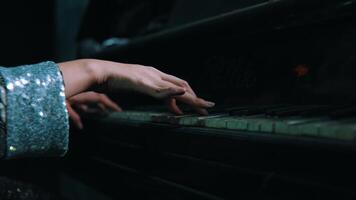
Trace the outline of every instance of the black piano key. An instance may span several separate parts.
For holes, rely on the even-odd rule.
[[[239,107],[231,109],[228,111],[229,115],[234,116],[234,115],[238,115],[239,112],[247,109],[251,108],[251,106],[241,106],[243,107]]]
[[[271,116],[278,117],[288,117],[292,116],[299,115],[304,112],[312,112],[312,111],[317,109],[319,107],[317,106],[295,106],[297,107],[285,108],[273,111],[267,112],[266,114]]]
[[[230,105],[217,105],[213,107],[208,109],[210,113],[211,112],[225,112],[232,109],[237,108],[242,106]]]
[[[228,113],[232,116],[248,116],[261,114],[265,114],[267,110],[271,109],[280,108],[287,106],[288,105],[282,104],[278,105],[274,105],[258,106],[252,106],[239,108],[239,109],[232,110]]]
[[[265,113],[268,116],[277,116],[277,114],[289,111],[292,111],[300,107],[295,105],[291,105],[289,106],[277,107],[275,108],[267,109]]]
[[[228,114],[226,113],[217,113],[215,114],[211,114],[207,116],[196,116],[181,118],[181,121],[180,119],[179,124],[189,126],[205,126],[205,120],[215,118],[228,116]]]
[[[321,106],[308,110],[301,112],[300,115],[304,117],[313,117],[318,116],[327,115],[332,111],[336,109],[338,107],[332,106]]]
[[[347,118],[351,118],[356,116],[356,107],[345,107],[347,108],[342,108],[334,110],[333,111],[329,113],[329,117],[332,119],[338,119]]]
[[[161,123],[168,123],[175,124],[179,123],[179,120],[185,117],[199,116],[197,115],[199,114],[186,114],[182,115],[165,115],[155,116],[153,119],[154,122]]]

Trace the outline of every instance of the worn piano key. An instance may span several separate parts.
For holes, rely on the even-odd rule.
[[[172,115],[169,113],[159,113],[143,112],[135,112],[131,114],[130,113],[129,118],[130,120],[143,121],[152,122],[154,118],[155,117],[159,116],[163,116]]]
[[[275,119],[268,118],[264,117],[265,118],[249,119],[248,122],[248,130],[251,131],[259,131],[261,132],[270,133],[274,132],[274,125]]]
[[[261,120],[264,120],[262,119],[251,119],[246,121],[248,121],[248,123],[247,130],[250,131],[260,131],[260,124]]]
[[[115,119],[128,120],[138,121],[151,122],[153,121],[154,117],[161,116],[163,116],[172,115],[168,113],[158,113],[150,112],[132,111],[125,111],[123,112],[116,112],[111,114],[110,117],[111,118]]]
[[[227,128],[227,124],[226,126],[228,120],[232,118],[230,117],[219,117],[217,118],[210,118],[205,120],[205,127],[214,128],[220,128],[225,129]]]
[[[246,120],[242,118],[233,118],[229,120],[226,123],[226,127],[227,129],[238,130],[247,130],[248,126],[248,124]]]
[[[264,120],[264,121],[260,123],[260,128],[261,132],[270,133],[274,133],[275,131],[275,120],[273,119],[268,119]]]
[[[349,119],[347,120],[335,121],[333,122],[320,127],[319,137],[320,136],[321,137],[333,139],[345,140],[350,141],[354,141],[356,137],[356,119]]]
[[[232,117],[232,118],[227,120],[226,124],[226,128],[228,129],[237,130],[248,130],[249,120],[250,119],[256,118],[260,118],[264,116],[262,115],[253,115],[255,116],[239,117]]]
[[[128,112],[112,112],[114,113],[110,113],[110,116],[109,114],[108,119],[122,119],[120,120],[125,119],[127,120],[128,118]]]
[[[298,130],[299,135],[309,136],[318,137],[320,136],[321,128],[321,127],[325,126],[329,124],[331,124],[334,122],[331,120],[320,120],[316,121],[307,123],[303,123],[295,126],[294,128]]]
[[[282,119],[276,119],[274,122],[274,131],[275,133],[279,133],[280,135],[280,133],[284,134],[288,132],[288,126],[287,121],[286,121]]]
[[[294,117],[290,117],[288,118],[280,119],[275,121],[275,133],[280,134],[296,135],[300,135],[303,134],[303,130],[307,125],[309,128],[309,129],[313,130],[313,128],[309,127],[309,125],[315,122],[322,121],[326,119],[321,117],[312,118]],[[309,135],[314,135],[314,136],[318,133],[311,131],[311,134]]]
[[[182,119],[179,122],[179,124],[189,126],[205,126],[205,120],[208,119],[214,118],[227,116],[228,114],[224,113],[226,114],[217,114],[206,116],[196,116],[180,118]]]
[[[128,111],[110,114],[110,118],[146,122],[164,123],[175,124],[185,126],[195,126],[220,129],[225,129],[256,132],[289,135],[300,135],[335,139],[346,140],[354,140],[356,136],[356,120],[346,118],[353,115],[353,109],[349,107],[336,108],[324,106],[289,106],[284,105],[280,106],[272,106],[248,107],[243,107],[227,108],[212,110],[210,116],[203,116],[193,113],[178,116],[166,112]],[[337,120],[331,119],[327,116],[320,116],[320,113],[330,112],[334,116],[338,116]],[[229,116],[230,110],[239,111],[234,114],[243,114],[243,116]],[[266,115],[266,113],[276,115],[272,117]]]
[[[186,117],[199,116],[196,114],[185,114],[183,115],[157,115],[153,116],[153,121],[159,123],[164,123],[175,124],[179,124],[179,121],[184,118]]]
[[[327,129],[327,131],[332,131],[334,132],[330,135],[335,135],[337,139],[351,141],[355,141],[356,137],[356,128],[355,124],[349,124],[347,125],[335,127],[334,129]],[[323,131],[322,132],[323,134]]]
[[[200,121],[200,125],[204,127],[206,127],[207,121],[207,120],[211,119],[215,119],[230,116],[226,113],[221,113],[223,114],[216,114],[209,116],[206,117],[201,119]]]
[[[196,125],[203,126],[205,124],[205,120],[212,119],[220,117],[224,117],[229,115],[229,111],[237,108],[238,107],[224,106],[220,106],[215,108],[209,109],[209,115],[207,116],[203,116],[196,114],[195,114],[181,118],[178,123],[184,125],[192,125],[192,126]]]
[[[338,109],[334,111],[333,111],[328,115],[332,118],[335,119],[348,118],[352,117],[356,115],[356,107],[345,107],[347,108]]]
[[[347,140],[354,140],[355,136],[355,126],[346,126],[344,125],[342,126],[334,124],[335,125],[331,125],[325,126],[320,127],[320,131],[318,136],[320,137],[332,139]]]

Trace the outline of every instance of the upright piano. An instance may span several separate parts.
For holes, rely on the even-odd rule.
[[[125,110],[105,117],[87,116],[85,134],[72,134],[72,148],[68,163],[75,163],[68,171],[68,179],[74,178],[82,181],[100,194],[103,199],[202,199],[206,200],[237,199],[354,199],[356,195],[356,8],[356,0],[277,0],[251,1],[228,7],[218,13],[202,14],[210,2],[201,0],[194,12],[202,17],[184,21],[177,13],[186,17],[189,13],[189,1],[180,0],[171,18],[181,23],[168,23],[163,28],[136,35],[128,39],[116,38],[115,42],[87,55],[95,58],[153,66],[163,71],[187,80],[199,96],[216,102],[216,107],[210,110],[209,116],[199,116],[186,107],[184,115],[176,116],[168,112],[160,101],[136,94],[111,94]]]

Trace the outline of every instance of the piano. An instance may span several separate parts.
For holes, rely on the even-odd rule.
[[[209,116],[199,116],[186,107],[184,115],[176,116],[168,112],[161,102],[135,94],[111,94],[124,108],[125,112],[113,113],[105,117],[87,116],[85,134],[72,134],[72,150],[69,154],[69,167],[67,180],[78,179],[107,199],[202,199],[206,200],[229,199],[349,199],[356,198],[356,88],[356,0],[278,0],[252,1],[229,6],[217,13],[204,13],[209,4],[200,1],[201,13],[195,8],[194,13],[201,16],[190,21],[178,17],[188,15],[183,8],[190,8],[190,2],[181,0],[172,11],[174,20],[157,30],[135,35],[129,39],[115,38],[125,42],[117,43],[103,47],[87,56],[121,62],[138,63],[154,67],[187,80],[200,96],[216,102],[216,107],[210,110]],[[92,195],[93,200],[99,196]]]

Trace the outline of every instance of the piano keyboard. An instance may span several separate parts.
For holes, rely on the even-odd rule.
[[[337,107],[321,106],[300,106],[280,105],[278,106],[248,106],[233,108],[215,109],[207,116],[200,116],[196,114],[187,114],[178,116],[167,112],[130,111],[112,113],[109,118],[113,120],[126,120],[150,123],[159,123],[170,124],[178,126],[197,127],[216,129],[243,131],[247,133],[251,132],[258,133],[314,137],[353,141],[356,136],[356,119],[354,107],[341,106]]]

